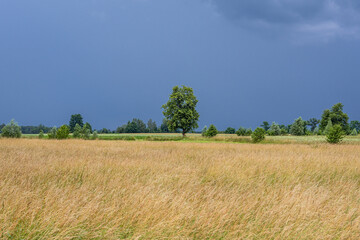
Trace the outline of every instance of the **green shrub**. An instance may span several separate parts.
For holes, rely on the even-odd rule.
[[[256,128],[254,132],[252,133],[251,137],[253,142],[256,143],[263,141],[265,139],[265,135],[266,133],[265,129],[261,128]]]
[[[281,130],[279,124],[278,124],[274,122],[273,122],[268,131],[268,134],[271,136],[276,136],[281,135]]]
[[[98,134],[97,131],[94,131],[92,135],[92,139],[97,139],[98,138]]]
[[[91,135],[90,129],[85,126],[87,125],[84,125],[81,132],[81,138],[84,139],[90,139],[90,133]]]
[[[234,128],[228,127],[225,131],[224,133],[227,134],[235,134],[236,130]]]
[[[249,129],[246,129],[245,136],[251,136],[251,135],[253,132],[251,128],[247,128]]]
[[[77,123],[76,124],[73,131],[73,138],[80,138],[81,136],[82,129],[80,125]]]
[[[206,125],[205,125],[203,129],[202,130],[202,136],[204,136],[205,138],[206,134],[206,133],[208,129]]]
[[[44,138],[44,134],[43,130],[41,130],[38,136],[39,139],[43,139]]]
[[[59,139],[67,139],[69,135],[70,131],[69,127],[66,125],[62,125],[56,132],[56,138]]]
[[[205,136],[208,137],[213,137],[217,135],[218,133],[217,129],[216,128],[212,123],[209,128],[205,133]]]
[[[292,124],[290,129],[290,133],[295,136],[301,136],[305,134],[304,130],[305,126],[305,122],[303,121],[301,117],[297,118],[299,119],[296,119],[294,123]]]
[[[240,136],[246,136],[246,129],[242,127],[240,127],[236,132],[237,135]]]
[[[21,128],[14,119],[12,119],[9,124],[8,124],[2,128],[2,136],[8,138],[20,138],[22,133],[21,132]]]
[[[327,142],[335,144],[341,142],[344,137],[345,137],[345,133],[342,128],[341,125],[337,124],[338,125],[335,125],[329,129],[328,130],[326,134],[326,138]]]
[[[331,118],[330,120],[329,118],[328,123],[324,130],[324,134],[327,135],[330,130],[333,126]]]
[[[354,128],[351,133],[352,136],[357,136],[358,134],[357,130],[355,129],[357,128]]]
[[[48,138],[51,139],[55,139],[56,137],[57,128],[54,126],[48,133]]]

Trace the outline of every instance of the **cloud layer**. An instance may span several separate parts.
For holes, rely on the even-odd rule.
[[[262,29],[279,29],[300,35],[305,38],[312,38],[322,40],[328,40],[335,37],[358,38],[360,35],[360,1],[356,0],[260,0],[211,0],[216,7],[219,13],[247,28]]]

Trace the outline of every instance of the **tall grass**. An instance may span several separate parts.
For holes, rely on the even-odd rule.
[[[280,239],[360,239],[360,145],[294,144],[278,145],[270,144],[260,145],[252,144],[128,141],[41,140],[31,139],[0,139],[0,239]]]

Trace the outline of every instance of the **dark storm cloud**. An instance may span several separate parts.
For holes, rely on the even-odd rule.
[[[311,35],[321,38],[327,39],[333,37],[358,37],[360,25],[360,2],[356,0],[260,0],[212,0],[212,2],[220,13],[230,19],[236,21],[245,27],[255,28],[281,28],[288,31]]]

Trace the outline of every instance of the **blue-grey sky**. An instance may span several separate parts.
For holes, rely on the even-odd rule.
[[[323,110],[338,102],[342,102],[351,119],[360,119],[360,1],[354,0],[133,0],[0,0],[0,123],[15,119],[22,125],[37,125],[41,123],[51,126],[68,123],[71,114],[79,113],[96,128],[115,128],[135,117],[147,121],[150,117],[158,123],[163,119],[161,107],[167,100],[174,85],[190,85],[199,99],[200,127],[214,123],[220,130],[229,127],[255,127],[266,121],[288,124],[301,115],[303,118],[320,117]]]

